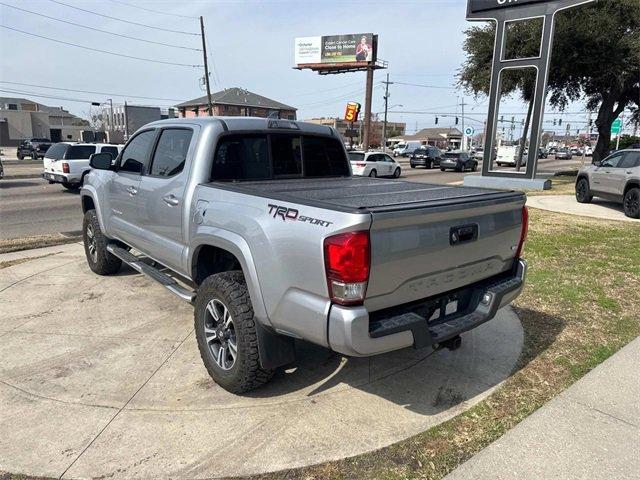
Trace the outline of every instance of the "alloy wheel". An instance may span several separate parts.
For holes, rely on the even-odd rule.
[[[235,364],[237,356],[237,342],[234,323],[230,312],[226,305],[219,299],[215,298],[207,303],[204,327],[205,338],[210,351],[216,364],[223,370],[230,370]]]
[[[640,208],[640,195],[635,188],[627,193],[624,199],[624,209],[628,216],[637,216]]]
[[[97,243],[93,229],[92,225],[88,224],[86,229],[87,245],[88,250],[92,260],[95,264],[97,261]]]

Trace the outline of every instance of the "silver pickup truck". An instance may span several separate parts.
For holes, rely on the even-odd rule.
[[[85,252],[90,269],[101,275],[115,273],[124,262],[195,306],[195,330],[201,357],[211,377],[225,389],[239,394],[267,382],[277,368],[295,361],[294,338],[312,342],[348,356],[370,356],[408,347],[459,347],[461,334],[487,321],[522,291],[527,264],[520,258],[527,231],[525,196],[518,192],[446,186],[352,176],[347,154],[338,133],[329,127],[292,121],[240,117],[164,120],[146,125],[132,136],[116,160],[102,153],[91,156],[91,169],[81,190]]]

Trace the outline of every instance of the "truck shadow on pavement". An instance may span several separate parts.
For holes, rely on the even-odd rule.
[[[271,383],[243,396],[253,398],[273,398],[290,396],[320,397],[327,394],[338,395],[349,394],[348,390],[355,390],[357,394],[374,395],[418,414],[433,416],[458,406],[467,408],[487,394],[497,385],[528,364],[548,348],[564,328],[564,321],[560,318],[521,308],[516,316],[510,309],[475,330],[463,334],[462,347],[456,351],[427,349],[408,349],[368,358],[348,358],[324,348],[302,342],[296,343],[297,359],[295,366],[279,371]]]

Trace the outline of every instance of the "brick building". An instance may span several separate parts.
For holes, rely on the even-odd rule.
[[[240,88],[235,87],[211,94],[213,110],[213,116],[249,116],[278,118],[295,120],[297,109],[279,102]],[[207,95],[176,105],[180,117],[195,117],[207,115],[208,102]]]

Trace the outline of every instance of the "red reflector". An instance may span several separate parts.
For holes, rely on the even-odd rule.
[[[63,173],[70,173],[69,164],[67,163],[62,163],[62,167]]]
[[[519,243],[518,248],[516,254],[516,259],[521,257],[524,245],[528,234],[528,230],[529,216],[527,207],[523,205],[522,210],[522,219],[521,234]]]
[[[370,240],[368,231],[342,233],[324,239],[325,267],[329,291],[332,301],[345,305],[360,304],[364,299],[370,267]]]

